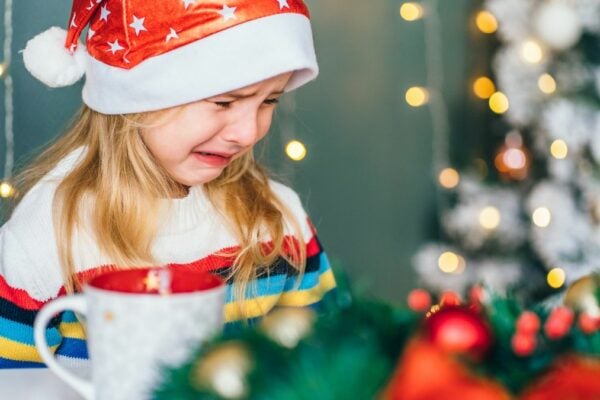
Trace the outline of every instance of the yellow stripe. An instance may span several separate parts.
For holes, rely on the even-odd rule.
[[[38,362],[42,362],[36,347],[17,342],[4,338],[0,338],[0,357],[16,361]],[[58,346],[59,345],[55,345],[50,347],[51,351],[55,352]]]
[[[64,322],[59,325],[58,329],[62,336],[68,338],[86,340],[86,336],[85,332],[81,323],[77,322],[70,322],[66,323]]]
[[[283,293],[277,305],[284,306],[293,306],[297,307],[306,306],[320,301],[326,293],[336,287],[335,279],[332,270],[328,270],[319,277],[319,284],[312,288],[300,291],[294,291]]]
[[[225,304],[224,317],[225,322],[229,322],[236,321],[248,318],[253,318],[262,316],[269,312],[277,303],[280,297],[280,294],[274,295],[266,296],[253,299],[249,299],[244,302],[243,314],[239,302],[233,302]]]

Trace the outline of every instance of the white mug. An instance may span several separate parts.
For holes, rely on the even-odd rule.
[[[225,299],[225,284],[219,277],[205,272],[191,271],[175,267],[149,268],[109,272],[94,278],[85,286],[82,294],[61,297],[49,302],[39,311],[34,324],[34,337],[36,346],[42,359],[53,372],[88,400],[147,399],[160,379],[161,367],[166,366],[175,366],[184,362],[198,345],[219,332],[223,324],[223,311]],[[72,310],[84,316],[88,349],[92,370],[92,382],[76,376],[58,363],[49,348],[45,336],[46,326],[55,315],[65,310]]]

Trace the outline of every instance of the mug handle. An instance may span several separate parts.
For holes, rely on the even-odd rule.
[[[59,364],[56,360],[47,343],[45,334],[46,328],[50,320],[58,313],[67,310],[72,310],[85,315],[87,311],[87,305],[85,296],[80,294],[57,298],[47,303],[38,313],[34,322],[34,340],[38,351],[42,359],[51,371],[64,381],[79,393],[87,400],[92,400],[94,397],[94,391],[91,382],[83,379],[75,375]]]

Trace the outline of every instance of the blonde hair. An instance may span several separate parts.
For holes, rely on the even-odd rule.
[[[141,139],[140,127],[162,123],[174,113],[160,112],[120,115],[104,115],[83,106],[69,130],[44,151],[17,177],[16,182],[20,198],[70,153],[84,145],[87,150],[81,160],[58,184],[53,204],[53,214],[59,255],[67,293],[79,290],[82,284],[77,277],[73,256],[73,238],[77,228],[81,225],[83,212],[90,212],[91,227],[101,252],[106,255],[121,269],[144,265],[156,265],[152,252],[152,243],[161,224],[160,199],[181,195],[187,189],[170,178],[158,164]],[[239,243],[239,249],[233,254],[221,254],[235,259],[229,276],[235,283],[236,298],[242,309],[248,290],[248,284],[256,278],[259,267],[272,266],[281,256],[302,274],[305,266],[306,252],[299,223],[290,211],[271,190],[266,172],[254,159],[250,152],[231,163],[218,178],[204,185],[208,198],[226,218]],[[82,205],[89,197],[93,198],[94,209],[84,210]],[[286,222],[290,226],[294,237],[284,234]]]

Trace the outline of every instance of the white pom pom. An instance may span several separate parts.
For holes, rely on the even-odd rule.
[[[85,47],[79,42],[75,54],[70,54],[65,45],[67,33],[64,29],[57,27],[52,27],[46,31],[39,34],[27,42],[26,48],[23,51],[23,57],[25,66],[32,75],[50,87],[62,87],[71,85],[78,81],[82,77],[85,72]]]

